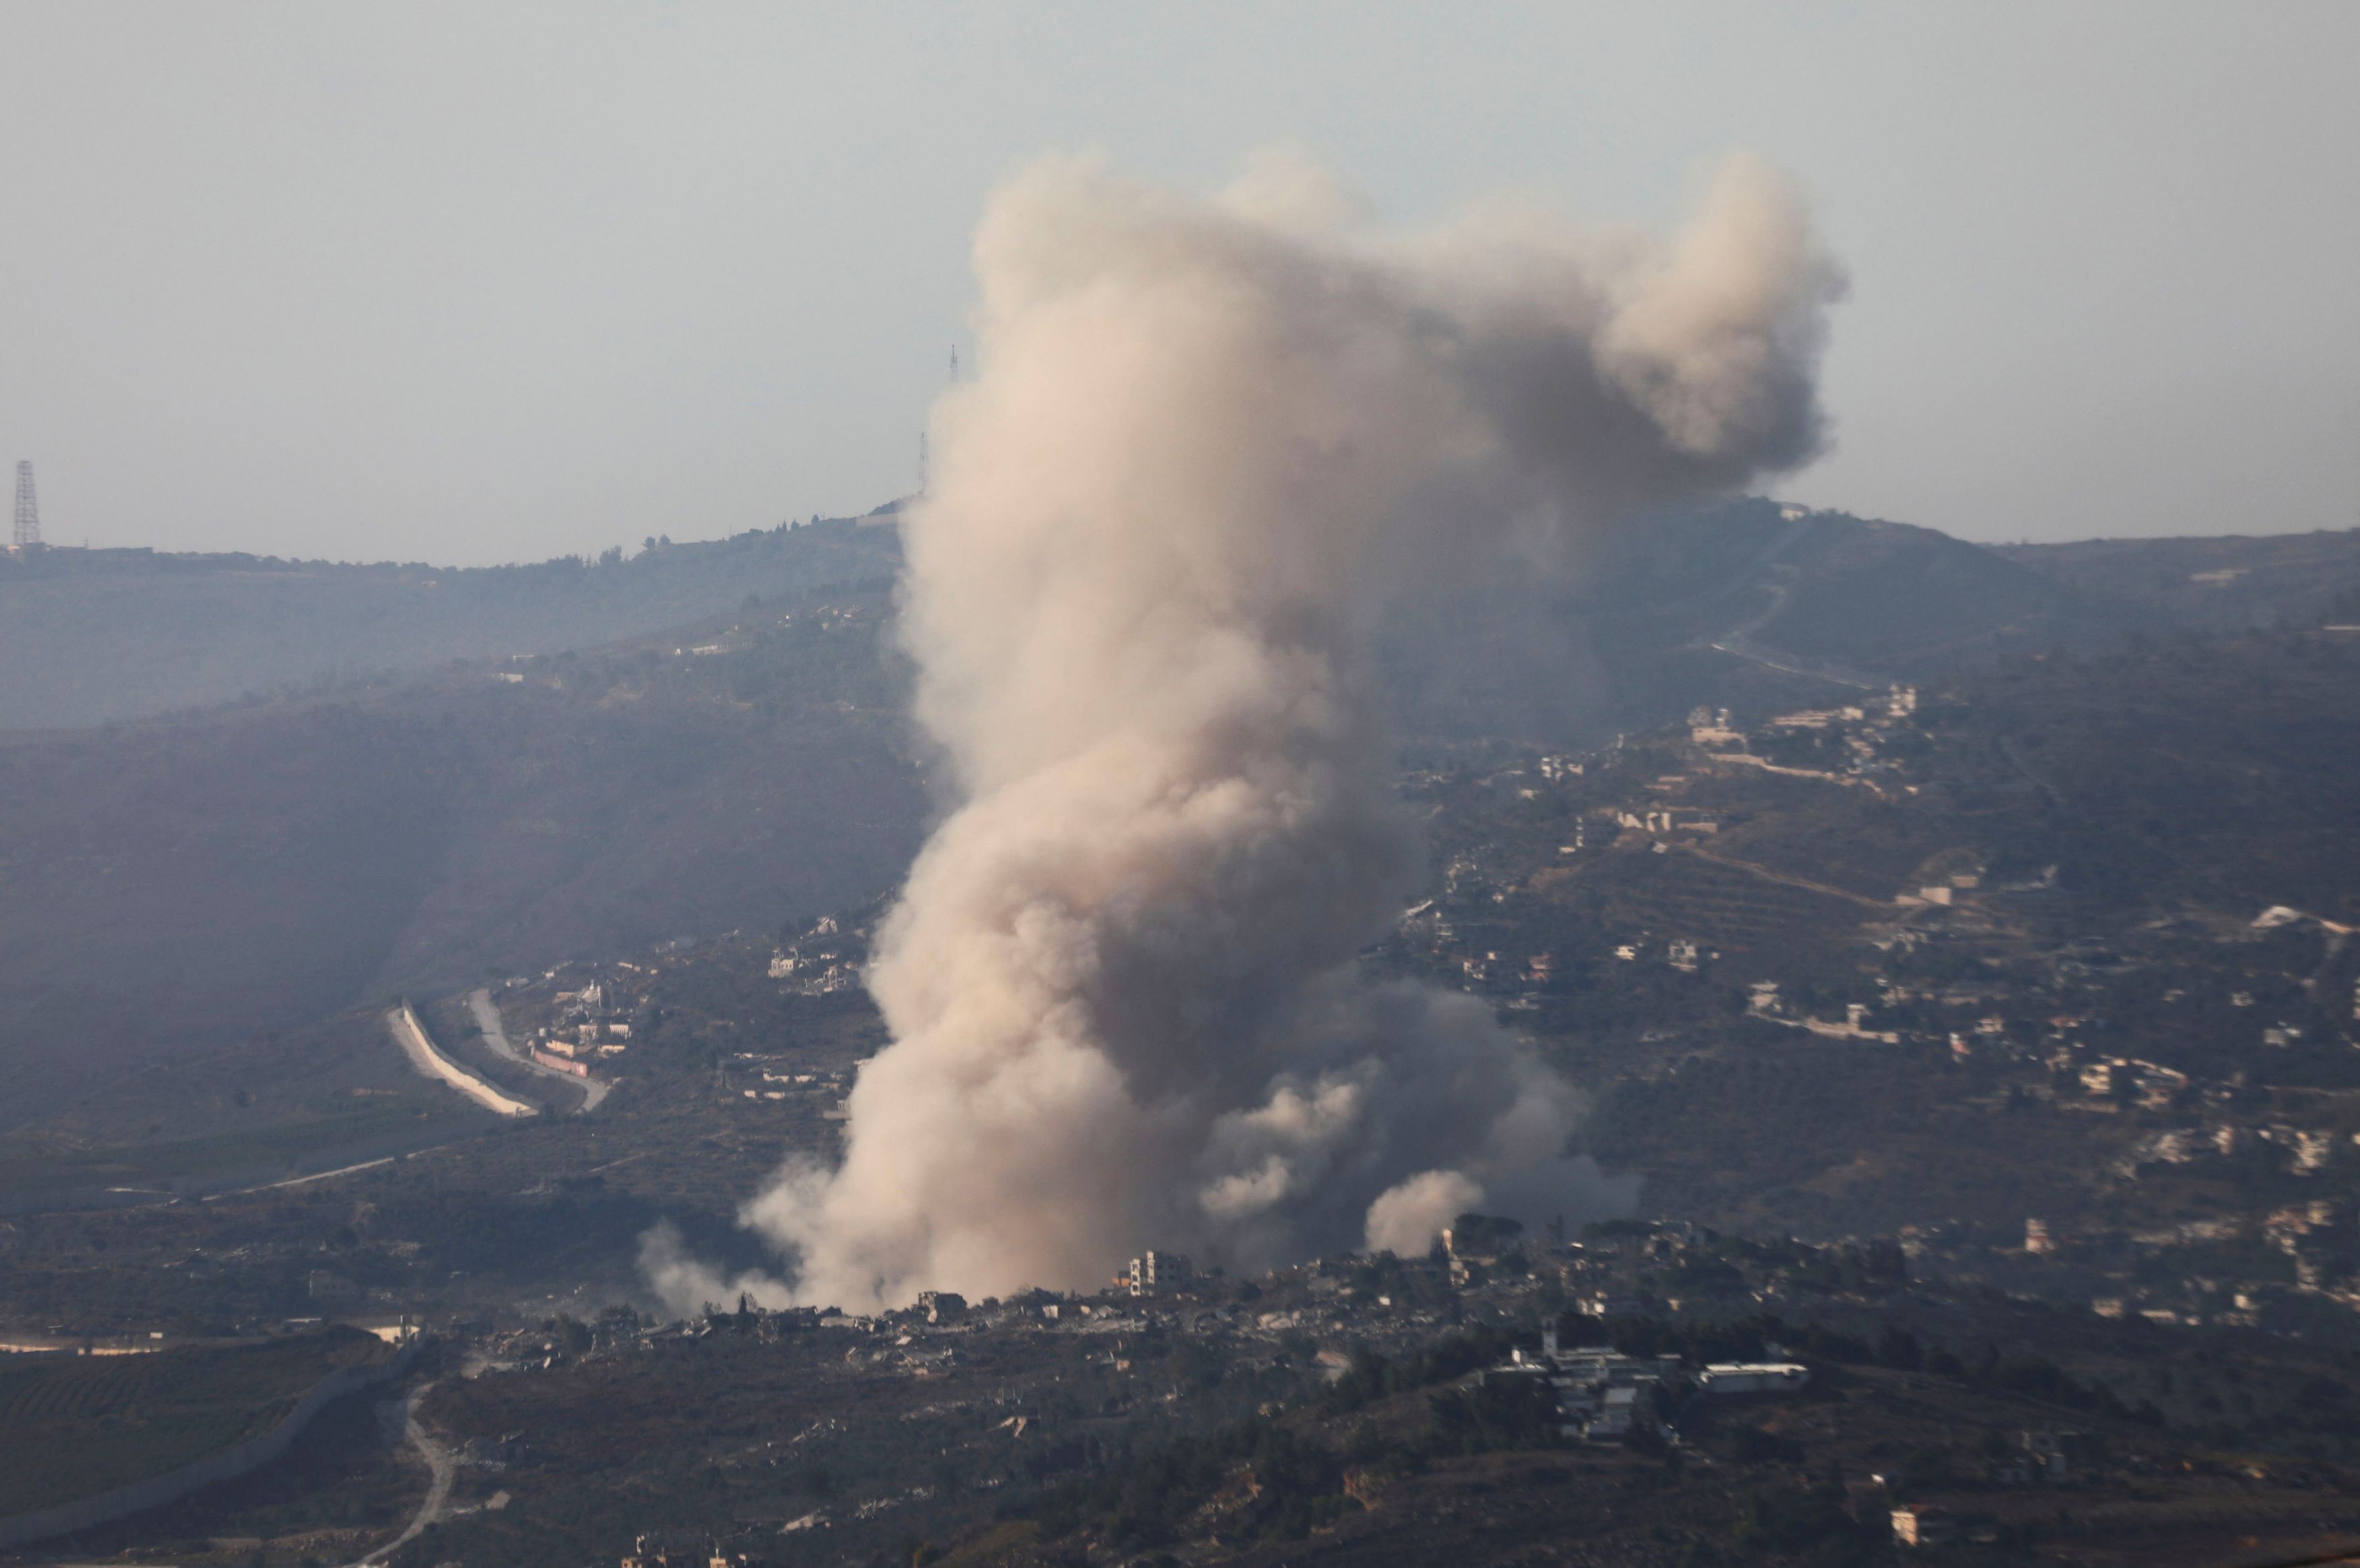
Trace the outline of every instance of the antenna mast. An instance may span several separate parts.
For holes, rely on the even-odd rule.
[[[21,459],[16,465],[16,485],[15,505],[13,547],[17,550],[38,547],[41,542],[32,463]]]
[[[918,435],[917,471],[920,495],[925,493],[929,479],[929,459],[928,436],[923,426]],[[950,349],[948,358],[948,383],[954,387],[959,383],[959,358],[957,349],[955,343]]]

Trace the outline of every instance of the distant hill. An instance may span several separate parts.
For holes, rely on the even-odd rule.
[[[0,703],[50,715],[166,705],[207,691],[280,689],[207,711],[73,729],[0,729],[0,1127],[161,1059],[304,1026],[382,996],[804,917],[886,893],[901,878],[933,807],[924,751],[906,724],[908,673],[890,635],[897,533],[882,517],[654,550],[630,560],[459,572],[59,551],[0,566]],[[1522,571],[1404,606],[1382,634],[1382,674],[1410,753],[1533,746],[1576,751],[1725,706],[1740,724],[2033,650],[2114,648],[2188,624],[2190,612],[2123,564],[2191,550],[2191,540],[2104,547],[2105,574],[2081,570],[2076,556],[1987,550],[1928,530],[1743,499],[1598,542],[1571,578]],[[2300,607],[2339,581],[2334,555],[2302,572],[2254,570],[2246,603]],[[2112,733],[2104,703],[2050,730]],[[2138,749],[2125,737],[2121,784],[2142,785]],[[333,676],[382,663],[397,672],[366,681]],[[585,645],[519,659],[534,640]],[[2235,540],[2266,555],[2295,545]]]
[[[0,555],[0,728],[86,725],[431,668],[456,659],[599,646],[735,608],[743,599],[890,576],[898,567],[898,538],[892,528],[835,519],[695,544],[660,544],[637,555],[473,569],[299,561],[238,555],[164,554],[144,550],[46,550],[26,556]]]
[[[1533,744],[1583,745],[1661,724],[1698,705],[1732,708],[1741,720],[1889,684],[1921,681],[2016,649],[2105,646],[2133,629],[2162,624],[2164,614],[2082,588],[1933,530],[1746,498],[1660,520],[1590,545],[1575,573],[1555,577],[1518,564],[1464,590],[1415,601],[1396,616],[1386,643],[1387,675],[1412,737],[1462,742],[1499,736]]]
[[[394,988],[454,986],[486,971],[777,922],[867,898],[897,881],[915,848],[925,809],[925,781],[905,730],[906,671],[887,646],[888,591],[878,585],[772,604],[670,637],[576,654],[467,666],[402,683],[92,731],[0,733],[0,993],[12,1000],[0,1016],[0,1126],[166,1055],[212,1049],[244,1035],[297,1027]]]
[[[1740,723],[1890,684],[1928,682],[2020,652],[2106,650],[2132,637],[2360,620],[2360,530],[2267,538],[2114,540],[2060,546],[1983,547],[1922,528],[1743,498],[1672,517],[1590,544],[1572,573],[1553,575],[1518,562],[1470,587],[1406,604],[1387,630],[1385,672],[1409,740],[1458,746],[1491,739],[1574,746],[1655,726],[1696,706],[1728,707]]]
[[[1662,520],[1587,546],[1571,574],[1537,573],[1521,562],[1464,590],[1406,606],[1394,624],[1388,672],[1411,735],[1460,740],[1503,733],[1531,738],[1645,726],[1673,705],[1786,704],[1836,688],[1923,679],[2014,648],[2103,646],[2130,630],[2309,623],[2360,582],[2360,531],[2258,539],[2125,540],[1984,549],[1930,530],[1744,498]],[[428,670],[455,660],[588,648],[672,628],[766,597],[890,577],[900,565],[890,506],[870,515],[599,558],[480,569],[352,564],[127,550],[0,555],[0,728],[82,726]]]
[[[2360,592],[2360,529],[2284,535],[2092,540],[2064,544],[1994,547],[1992,553],[2081,590],[2161,615],[2177,625],[2223,629],[2314,624],[2338,601]]]

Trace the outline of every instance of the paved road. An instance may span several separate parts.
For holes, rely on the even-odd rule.
[[[1715,853],[1695,844],[1682,844],[1680,849],[1703,860],[1781,885],[1845,900],[1888,913],[1896,907],[1892,900],[1878,898],[1774,869],[1758,864]]]
[[[405,1437],[417,1448],[430,1468],[429,1492],[399,1537],[352,1564],[349,1568],[374,1568],[447,1515],[457,1464],[452,1452],[428,1433],[417,1419],[419,1405],[435,1383],[431,1379],[411,1391],[405,1405]]]
[[[201,1201],[207,1202],[303,1185],[386,1165],[407,1157],[401,1154],[378,1158],[344,1167],[216,1193],[205,1194]]]
[[[515,1048],[506,1036],[500,1014],[486,987],[479,987],[467,997],[468,1007],[489,1048],[501,1057],[530,1071],[584,1089],[586,1096],[577,1112],[584,1114],[595,1109],[611,1090],[611,1082],[582,1077],[546,1067]]]

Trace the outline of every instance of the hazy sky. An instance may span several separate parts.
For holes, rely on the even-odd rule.
[[[1214,186],[1254,147],[1293,141],[1328,156],[1395,222],[1418,223],[1502,184],[1547,192],[1588,217],[1668,221],[1717,153],[1750,147],[1799,177],[1853,278],[1827,369],[1840,448],[1780,494],[1987,539],[2353,527],[2360,514],[2360,4],[1571,5],[1109,5],[118,4],[5,0],[0,27],[0,456],[35,459],[53,541],[464,562],[540,557],[865,508],[912,486],[920,416],[964,330],[968,228],[994,178],[1043,149],[1096,148],[1155,177]]]

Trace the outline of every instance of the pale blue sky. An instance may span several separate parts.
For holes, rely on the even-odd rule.
[[[1091,147],[1157,178],[1212,186],[1254,147],[1286,140],[1319,150],[1404,223],[1505,184],[1546,191],[1590,217],[1668,221],[1718,153],[1754,147],[1799,177],[1854,280],[1827,367],[1839,449],[1780,494],[1989,539],[2149,532],[2277,531],[2360,524],[2360,4],[1321,5],[116,4],[8,0],[0,18],[0,458],[34,458],[53,539],[465,563],[592,550],[660,531],[688,539],[870,506],[911,485],[920,413],[963,329],[967,230],[993,179],[1038,151]]]

